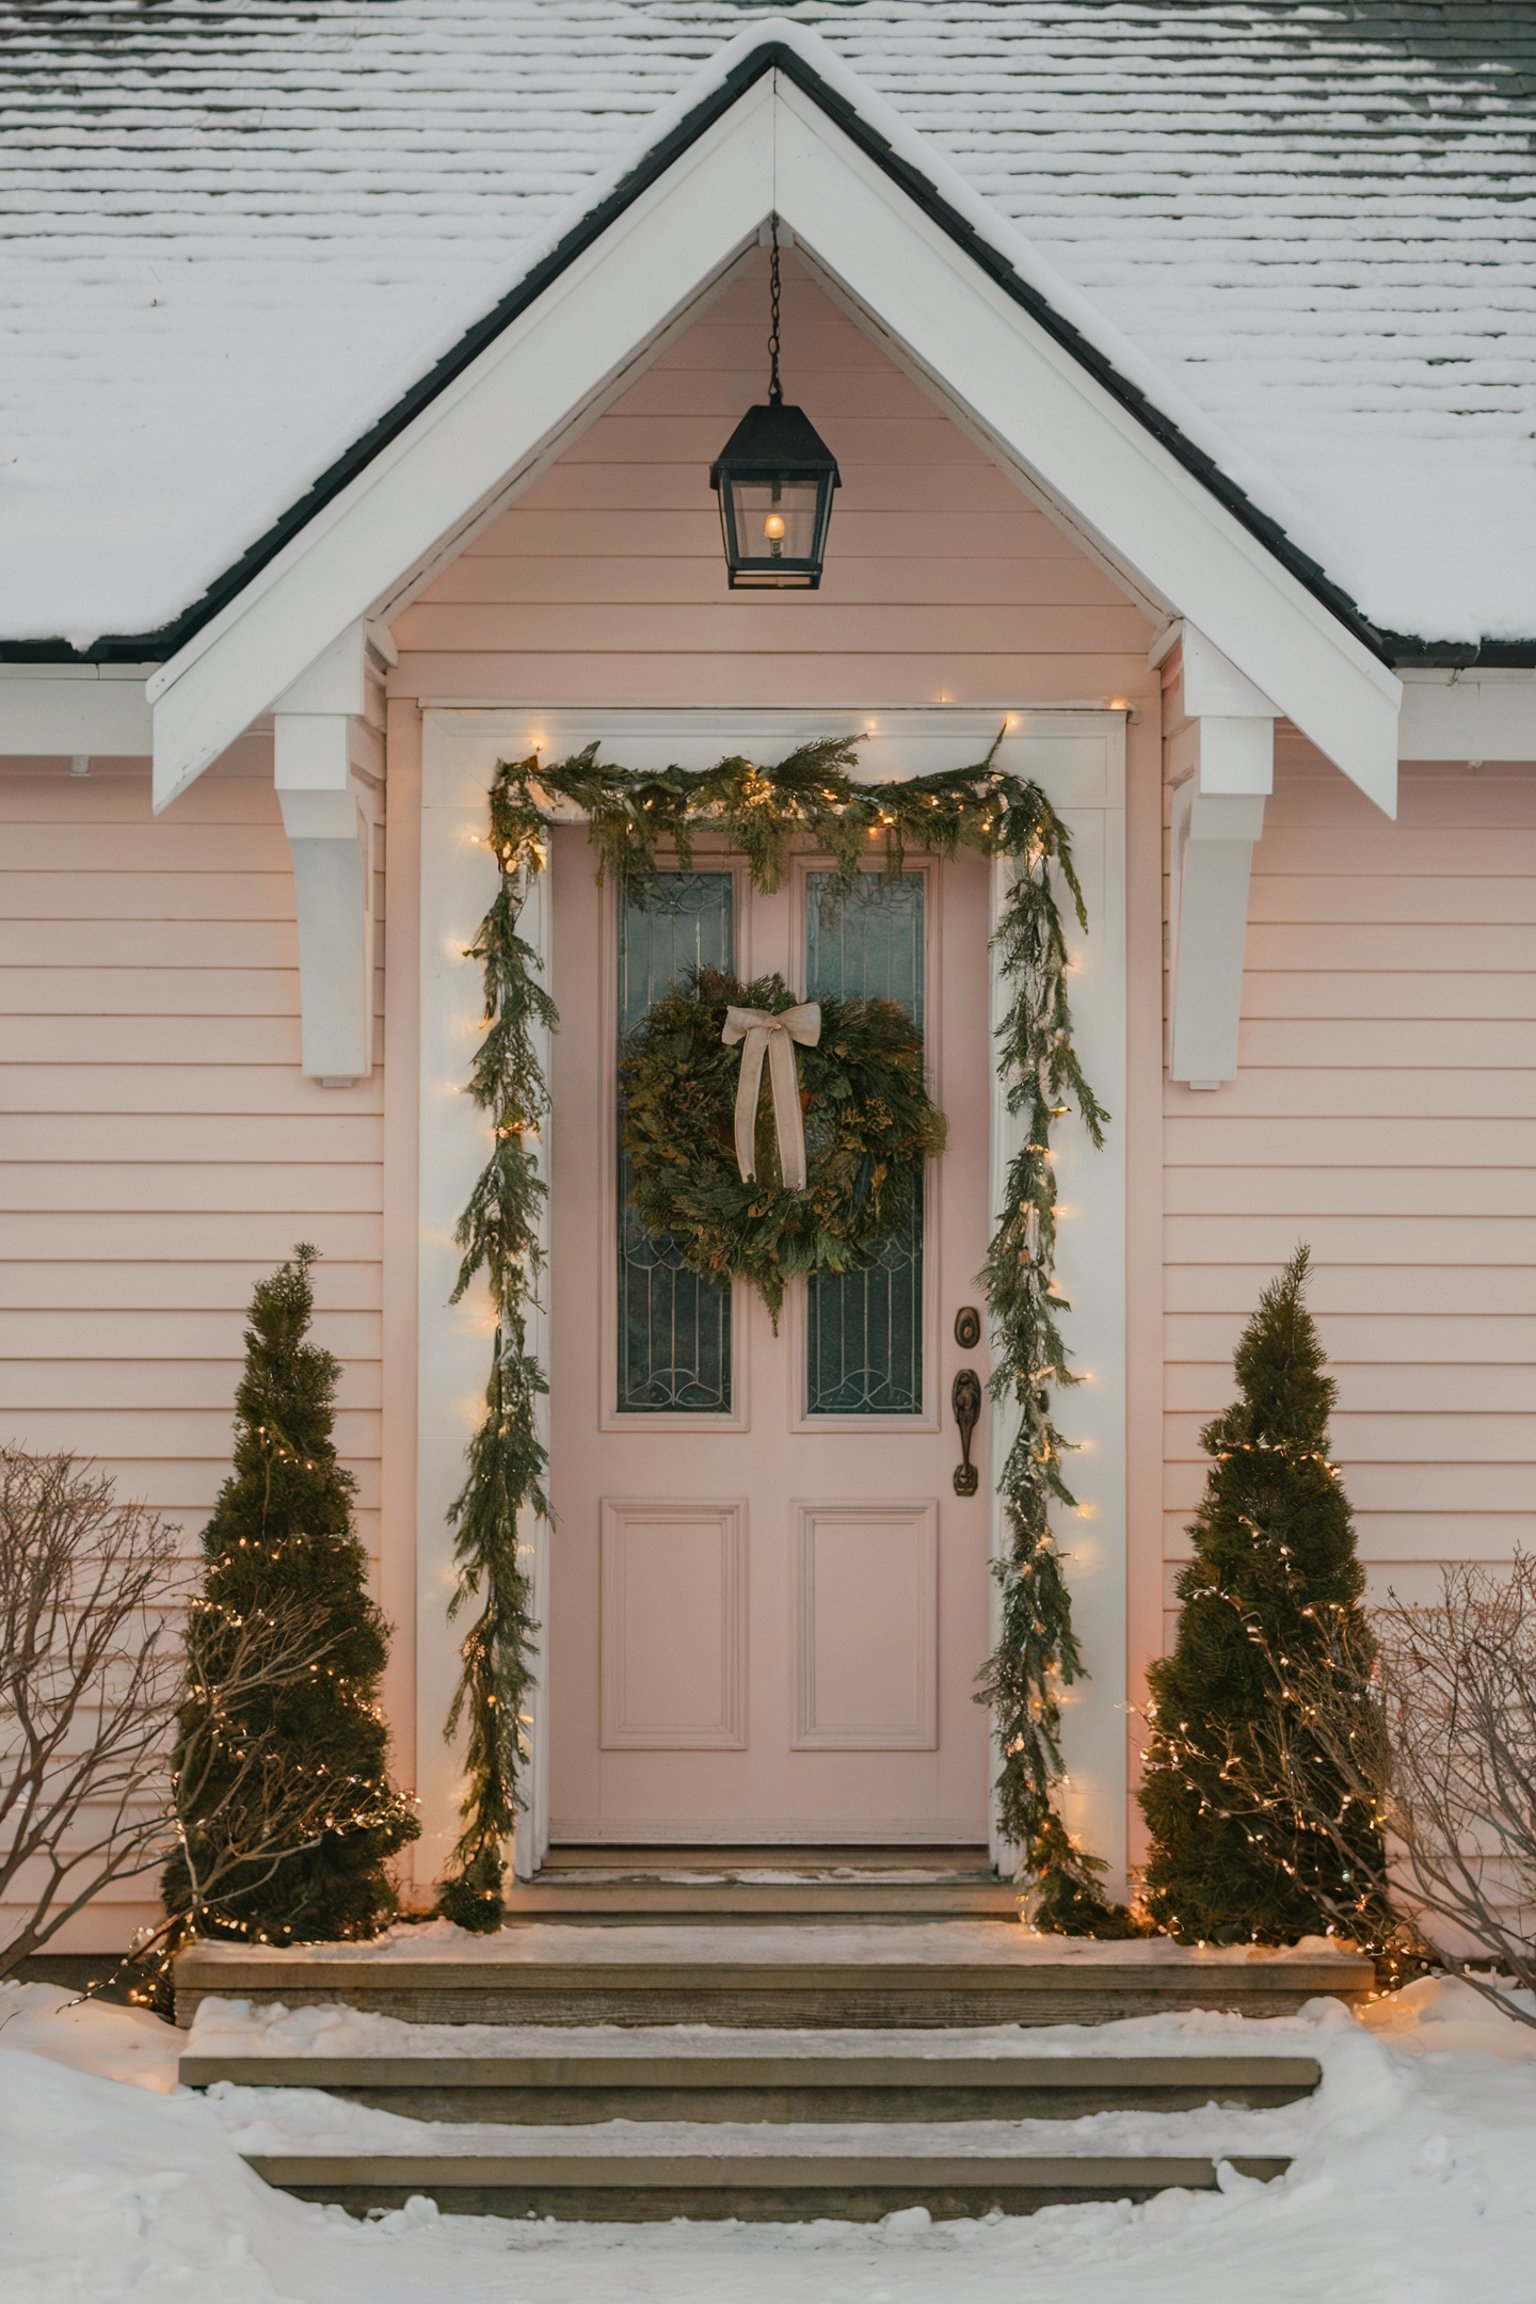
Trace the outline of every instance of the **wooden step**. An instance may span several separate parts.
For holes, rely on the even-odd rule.
[[[550,1848],[536,1877],[542,1881],[599,1877],[637,1881],[760,1878],[766,1875],[804,1879],[877,1879],[894,1874],[909,1878],[944,1879],[996,1884],[997,1875],[983,1844],[860,1844],[842,1843],[789,1845],[744,1843],[708,1845],[569,1844]]]
[[[639,1925],[673,1920],[686,1925],[741,1925],[767,1920],[791,1924],[845,1920],[894,1924],[952,1919],[994,1919],[1016,1923],[1020,1907],[1019,1893],[1011,1884],[953,1878],[923,1879],[861,1878],[846,1881],[796,1878],[780,1882],[726,1876],[684,1881],[576,1874],[558,1877],[543,1875],[504,1894],[508,1925],[545,1921],[569,1925]]]
[[[933,2054],[881,2050],[875,2034],[856,2052],[786,2052],[788,2042],[708,2054],[678,2053],[669,2035],[658,2035],[658,2047],[641,2054],[559,2046],[517,2055],[402,2054],[370,2056],[189,2052],[179,2060],[181,2084],[200,2089],[223,2081],[246,2087],[319,2089],[348,2101],[430,2122],[562,2125],[614,2120],[769,2123],[1069,2119],[1111,2110],[1184,2110],[1207,2105],[1265,2107],[1297,2101],[1317,2087],[1321,2067],[1310,2057],[1267,2055],[1072,2055],[978,2054],[969,2046],[943,2047]]]
[[[917,2205],[942,2218],[1027,2213],[1044,2206],[1093,2201],[1145,2200],[1168,2188],[1215,2190],[1218,2163],[1202,2155],[1045,2155],[1023,2151],[884,2150],[862,2131],[786,2132],[722,2153],[706,2138],[671,2132],[653,2153],[636,2147],[630,2130],[620,2151],[601,2128],[585,2132],[586,2150],[564,2148],[544,2131],[464,2153],[337,2151],[258,2153],[248,2163],[267,2183],[302,2199],[340,2205],[355,2214],[401,2207],[413,2197],[429,2197],[446,2213],[651,2223],[680,2216],[709,2219],[790,2220],[822,2217],[868,2221]],[[1290,2166],[1284,2155],[1240,2155],[1227,2164],[1245,2175],[1269,2182]]]
[[[1087,2023],[1189,2008],[1227,2009],[1254,2016],[1289,2015],[1320,1993],[1361,2000],[1374,1984],[1371,1963],[1344,1953],[1226,1957],[1160,1944],[1078,1946],[1035,1938],[1015,1923],[954,1921],[931,1925],[874,1926],[761,1924],[749,1932],[700,1926],[576,1927],[529,1923],[484,1940],[402,1929],[378,1945],[275,1949],[197,1944],[178,1957],[175,1974],[177,2020],[185,2025],[210,1994],[292,2006],[338,2003],[415,2022],[624,2026],[686,2023],[748,2028],[911,2027]]]

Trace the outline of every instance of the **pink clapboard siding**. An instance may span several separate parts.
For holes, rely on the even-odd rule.
[[[394,621],[401,662],[389,681],[392,695],[470,702],[804,705],[1099,701],[1149,692],[1147,619],[1071,537],[1044,515],[856,323],[785,259],[785,396],[801,402],[838,457],[842,471],[824,583],[818,593],[732,594],[726,589],[709,465],[745,408],[765,395],[766,264],[735,283]]]
[[[1238,1080],[1215,1094],[1165,1087],[1165,1600],[1203,1480],[1199,1425],[1231,1396],[1230,1350],[1261,1285],[1301,1238],[1314,1249],[1312,1300],[1340,1389],[1333,1445],[1352,1499],[1371,1588],[1429,1597],[1447,1560],[1503,1561],[1536,1543],[1536,779],[1524,765],[1404,765],[1399,821],[1392,825],[1298,737],[1281,730],[1274,795],[1253,864]]]
[[[61,760],[0,765],[0,1344],[0,1443],[89,1457],[184,1528],[189,1555],[229,1465],[232,1399],[241,1364],[243,1314],[254,1281],[306,1238],[318,1247],[316,1336],[342,1359],[338,1445],[360,1485],[359,1532],[377,1549],[379,1496],[381,1080],[331,1093],[301,1076],[292,869],[272,785],[270,736],[251,735],[156,821],[147,761],[96,761],[82,780]],[[86,1915],[67,1942],[117,1944],[149,1909],[153,1886],[136,1882]]]

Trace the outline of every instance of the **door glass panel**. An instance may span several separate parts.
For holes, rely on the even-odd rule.
[[[685,1270],[674,1246],[649,1237],[630,1205],[627,1163],[621,1145],[618,1161],[618,1332],[617,1407],[622,1413],[729,1413],[732,1403],[731,1283],[701,1278]],[[617,1011],[620,1042],[641,1022],[653,1004],[699,966],[733,969],[733,884],[729,873],[662,873],[645,903],[621,893],[619,903]]]
[[[922,1412],[923,1206],[920,1186],[905,1224],[861,1272],[813,1275],[808,1286],[806,1409],[810,1415],[912,1415]],[[925,876],[862,873],[851,892],[840,896],[830,873],[808,874],[806,978],[808,999],[831,995],[891,998],[922,1028],[924,1022]]]

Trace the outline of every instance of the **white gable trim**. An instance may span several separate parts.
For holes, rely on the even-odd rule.
[[[755,83],[626,209],[600,237],[148,683],[155,716],[155,804],[170,801],[348,625],[373,613],[450,535],[516,486],[601,406],[752,241],[771,211],[783,215],[816,263],[954,399],[989,441],[1080,521],[1144,593],[1198,624],[1228,660],[1388,812],[1394,807],[1398,681],[1126,410],[812,101],[777,71]]]

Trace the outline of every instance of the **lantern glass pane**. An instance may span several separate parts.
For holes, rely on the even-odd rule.
[[[737,552],[742,563],[807,562],[813,557],[816,538],[818,487],[814,481],[775,481],[765,478],[732,478],[729,483],[732,495]]]

